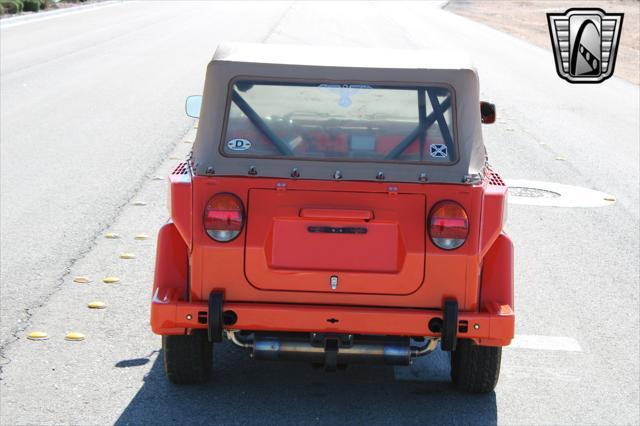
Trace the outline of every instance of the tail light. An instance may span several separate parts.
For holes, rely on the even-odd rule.
[[[461,205],[453,201],[443,201],[438,203],[432,208],[429,220],[429,232],[432,242],[438,247],[445,250],[453,250],[463,245],[468,235],[469,226],[467,213]]]
[[[220,193],[213,196],[207,203],[204,213],[204,227],[208,235],[213,239],[220,242],[229,242],[236,238],[242,230],[244,222],[244,210],[242,202],[237,196],[229,193]]]

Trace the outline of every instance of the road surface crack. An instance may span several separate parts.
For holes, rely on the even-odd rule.
[[[63,273],[53,281],[56,282],[48,293],[40,297],[38,301],[23,310],[25,317],[19,324],[11,329],[9,333],[9,338],[0,344],[0,381],[4,380],[4,368],[11,363],[11,359],[7,354],[8,349],[13,345],[22,339],[22,335],[27,328],[31,325],[31,321],[36,312],[47,304],[53,295],[62,289],[77,262],[89,255],[96,246],[102,234],[111,227],[113,223],[117,221],[124,209],[128,205],[136,198],[143,186],[154,173],[174,150],[178,145],[193,128],[193,124],[191,121],[187,128],[177,140],[169,145],[165,151],[160,154],[159,158],[148,167],[133,188],[126,193],[124,201],[114,209],[113,214],[105,220],[105,224],[92,235],[87,246],[79,252],[68,261]]]

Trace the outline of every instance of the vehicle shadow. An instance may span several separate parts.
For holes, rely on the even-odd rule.
[[[462,394],[454,390],[449,381],[449,355],[439,350],[430,355],[418,359],[409,367],[354,365],[343,371],[329,373],[314,369],[306,363],[252,361],[244,350],[226,342],[214,349],[214,366],[212,382],[199,386],[176,386],[169,383],[164,374],[161,350],[148,374],[142,387],[116,422],[117,425],[150,424],[346,424],[497,424],[495,392],[485,395]]]

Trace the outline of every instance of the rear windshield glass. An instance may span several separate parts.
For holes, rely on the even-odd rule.
[[[434,86],[405,88],[357,84],[288,84],[268,82],[236,81],[232,86],[225,136],[220,150],[227,156],[274,157],[326,160],[420,162],[452,162],[456,160],[453,125],[452,94],[448,88]]]

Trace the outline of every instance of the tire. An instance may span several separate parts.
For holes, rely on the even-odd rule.
[[[499,376],[501,359],[501,347],[476,346],[471,340],[465,339],[459,339],[456,350],[451,353],[451,375],[452,381],[457,389],[463,391],[473,393],[488,393],[494,390],[497,384]]]
[[[208,340],[206,333],[198,333],[190,335],[172,335],[162,336],[162,344],[165,373],[170,381],[175,384],[201,384],[205,383],[209,380],[211,373],[213,356],[212,345]]]

